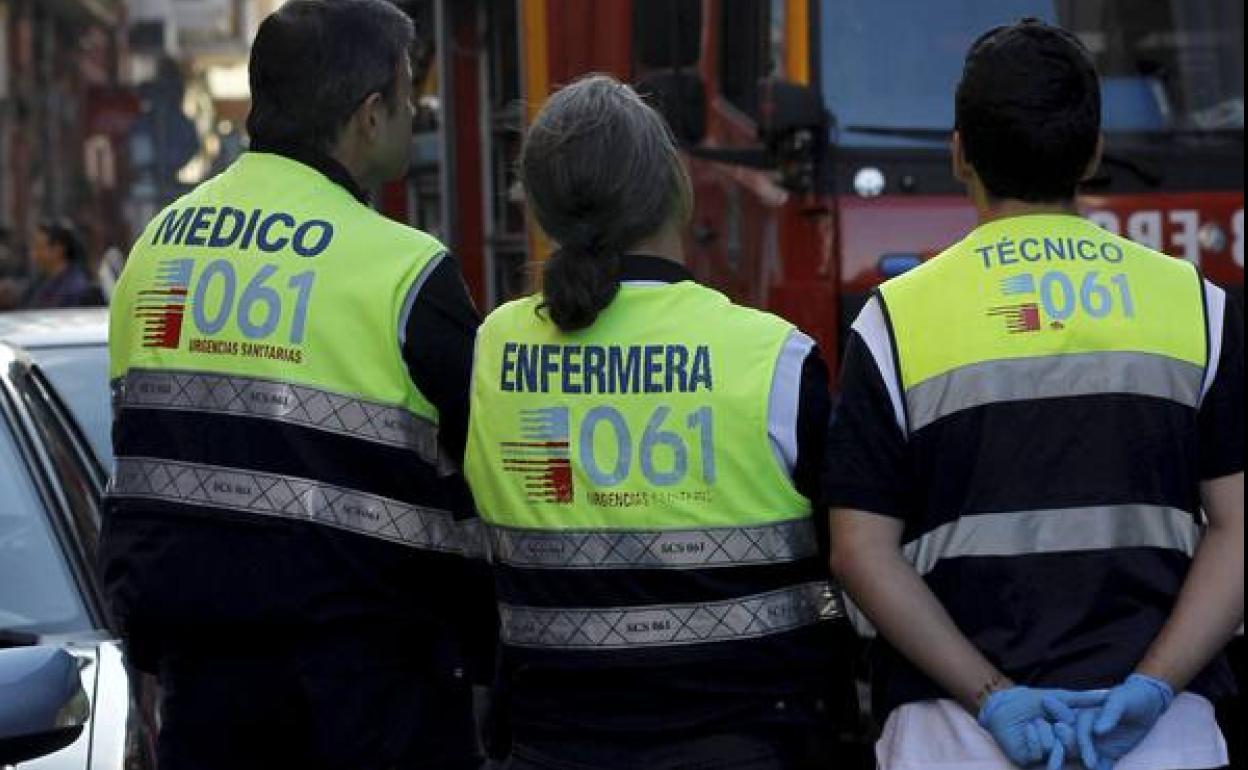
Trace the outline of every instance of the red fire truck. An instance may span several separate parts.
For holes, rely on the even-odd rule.
[[[393,191],[387,202],[394,212],[440,233],[458,255],[475,297],[484,309],[530,288],[531,268],[549,248],[527,223],[513,165],[522,130],[551,89],[587,71],[606,71],[637,84],[661,105],[683,144],[696,191],[696,209],[687,238],[689,263],[696,276],[740,301],[781,313],[813,334],[834,363],[850,322],[874,286],[952,244],[973,225],[973,212],[949,169],[948,141],[953,119],[953,92],[969,42],[990,27],[1029,16],[1064,25],[1085,41],[1102,73],[1106,159],[1080,199],[1085,213],[1107,228],[1200,265],[1206,275],[1243,297],[1243,3],[1238,0],[678,0],[444,0],[431,4],[438,51],[435,68],[437,115],[406,190]]]
[[[551,90],[589,71],[605,71],[636,84],[667,116],[685,151],[697,202],[687,237],[688,262],[697,277],[742,302],[778,312],[816,336],[834,371],[850,323],[875,286],[946,248],[974,225],[974,211],[951,174],[948,143],[953,121],[953,94],[966,50],[978,35],[996,25],[1032,16],[1073,29],[1094,55],[1102,77],[1106,151],[1101,170],[1084,188],[1079,202],[1087,215],[1109,229],[1193,263],[1243,301],[1244,4],[1237,0],[546,0],[395,0],[425,19],[435,49],[408,183],[390,189],[383,203],[390,213],[440,236],[458,257],[477,303],[484,310],[532,288],[533,268],[550,249],[527,220],[514,168],[523,130]],[[870,768],[870,726],[856,722],[854,696],[829,685],[829,744],[819,754]],[[1223,720],[1233,743],[1243,742],[1236,718]]]

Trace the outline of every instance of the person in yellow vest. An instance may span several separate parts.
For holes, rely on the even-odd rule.
[[[1096,169],[1101,151],[1099,83],[1089,52],[1072,34],[1033,19],[989,31],[971,46],[957,92],[952,168],[968,189],[980,222],[964,239],[918,268],[883,284],[855,321],[844,359],[843,393],[829,441],[825,492],[832,507],[832,565],[860,613],[860,626],[881,636],[874,697],[885,723],[876,754],[884,770],[939,767],[990,770],[1080,761],[1089,769],[1163,770],[1220,767],[1229,761],[1210,701],[1233,685],[1220,651],[1243,618],[1243,322],[1223,290],[1203,280],[1197,268],[1108,233],[1077,214],[1076,187]]]
[[[454,260],[434,238],[385,218],[369,207],[365,191],[406,173],[412,116],[411,21],[383,0],[293,0],[263,20],[251,53],[250,149],[226,170],[161,211],[138,237],[114,294],[109,326],[116,465],[106,504],[102,551],[107,589],[133,664],[159,675],[163,690],[159,759],[162,770],[193,768],[354,770],[475,767],[479,764],[461,631],[464,607],[479,599],[492,615],[492,595],[471,589],[465,557],[475,553],[466,487],[444,477],[463,460],[472,342],[478,320]]]
[[[514,735],[509,770],[723,767],[763,770],[795,767],[811,719],[822,664],[820,602],[828,580],[811,511],[829,408],[825,368],[812,340],[779,317],[735,305],[722,295],[697,283],[685,267],[681,236],[691,209],[690,185],[665,122],[628,86],[602,74],[581,79],[554,94],[537,115],[524,144],[520,173],[531,212],[558,247],[543,267],[543,293],[506,304],[487,317],[477,337],[465,473],[489,531],[504,648],[500,690]]]

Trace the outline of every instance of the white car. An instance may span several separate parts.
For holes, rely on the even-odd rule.
[[[96,570],[101,498],[106,480],[99,448],[108,449],[108,392],[103,313],[89,310],[83,318],[53,313],[42,338],[34,332],[40,320],[27,313],[19,322],[0,314],[0,336],[14,339],[17,326],[34,355],[0,342],[0,768],[16,762],[18,770],[138,770],[154,767],[156,694],[151,680],[127,669],[120,644],[110,625]],[[75,417],[96,422],[94,440],[90,442]],[[65,672],[76,672],[79,690]]]
[[[103,307],[91,308],[21,311],[0,313],[0,340],[25,350],[47,377],[83,431],[102,467],[107,472],[112,466],[110,393],[108,375],[108,309]]]

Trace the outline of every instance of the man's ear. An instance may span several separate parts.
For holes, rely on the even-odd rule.
[[[374,92],[367,96],[352,115],[348,123],[349,128],[355,131],[360,139],[371,142],[375,140],[379,134],[383,125],[385,105],[382,94]]]
[[[954,130],[951,136],[950,144],[951,160],[951,171],[954,178],[963,184],[967,184],[971,181],[974,172],[966,159],[960,131]]]
[[[1102,159],[1104,147],[1104,133],[1099,133],[1093,155],[1084,171],[1080,181],[1086,181],[1092,178],[1098,170]]]

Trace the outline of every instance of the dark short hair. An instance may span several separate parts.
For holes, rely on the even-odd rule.
[[[86,253],[77,229],[71,221],[61,218],[40,220],[36,226],[52,244],[60,246],[68,263],[73,264],[80,264],[85,261]]]
[[[412,22],[401,10],[384,0],[292,0],[262,21],[251,50],[249,72],[252,103],[246,126],[253,142],[297,144],[323,150],[329,149],[337,140],[344,125],[367,96],[380,92],[393,107],[397,93],[396,69],[415,38]]]
[[[991,197],[1043,202],[1072,199],[1096,150],[1101,124],[1101,100],[1098,76],[1089,52],[1072,33],[1031,18],[1015,24],[992,29],[974,42],[968,53],[956,95],[955,126],[961,135],[964,152]]]
[[[607,75],[589,75],[555,92],[538,113],[526,137],[520,163],[522,184],[530,207],[543,230],[561,246],[546,262],[543,271],[543,309],[560,328],[567,331],[588,327],[617,293],[619,258],[624,251],[660,231],[670,220],[687,218],[691,207],[691,190],[672,135],[664,119],[628,86]]]

